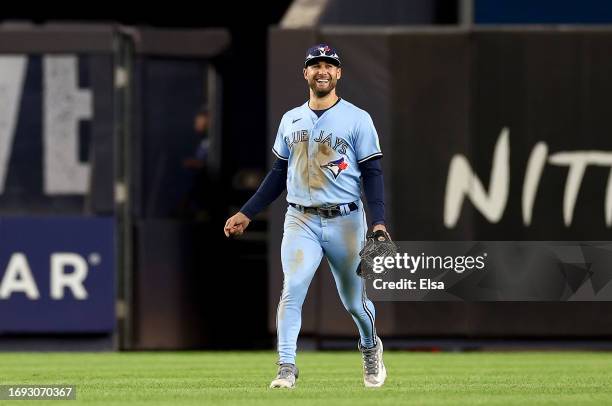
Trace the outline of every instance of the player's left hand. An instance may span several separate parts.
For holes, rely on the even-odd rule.
[[[360,266],[357,269],[357,274],[363,278],[370,279],[378,275],[379,276],[384,273],[374,271],[374,267],[375,259],[379,257],[394,257],[397,253],[397,247],[388,234],[384,225],[380,224],[373,227],[372,233],[368,234],[363,248],[359,253],[361,260]]]
[[[379,230],[380,230],[384,231],[387,237],[387,238],[391,239],[389,234],[387,230],[385,225],[383,224],[378,224],[374,226],[372,230],[372,233],[374,233]]]

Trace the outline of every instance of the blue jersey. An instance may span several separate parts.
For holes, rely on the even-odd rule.
[[[365,111],[340,98],[338,103],[326,111],[319,118],[308,106],[308,102],[285,113],[281,120],[273,148],[274,153],[279,159],[288,160],[287,183],[287,202],[304,206],[315,207],[354,202],[360,199],[361,191],[359,163],[382,155],[377,133],[370,115]]]

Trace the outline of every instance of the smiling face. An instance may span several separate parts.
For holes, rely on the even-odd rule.
[[[326,96],[332,92],[335,92],[336,85],[341,76],[341,68],[336,66],[329,62],[324,60],[320,60],[309,65],[303,70],[304,78],[307,82],[312,92],[316,97],[321,98]]]

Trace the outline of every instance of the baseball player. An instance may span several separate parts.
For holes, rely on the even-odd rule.
[[[272,168],[253,197],[233,216],[227,220],[224,230],[226,236],[242,235],[255,215],[276,199],[287,188],[287,207],[281,250],[281,258],[284,277],[283,289],[277,311],[278,373],[270,388],[293,388],[299,375],[296,363],[296,344],[301,324],[301,309],[310,283],[323,257],[327,258],[342,302],[356,324],[360,337],[358,347],[363,357],[363,379],[366,387],[381,387],[386,380],[386,371],[383,361],[383,344],[376,334],[374,305],[366,296],[364,281],[356,273],[360,263],[359,251],[363,246],[368,228],[361,198],[361,182],[363,181],[373,231],[386,232],[384,216],[383,181],[380,159],[382,155],[376,130],[369,114],[338,96],[336,92],[337,81],[341,78],[341,61],[337,52],[325,43],[310,47],[306,55],[303,75],[309,87],[309,101],[285,113],[281,120],[273,148],[276,159]]]

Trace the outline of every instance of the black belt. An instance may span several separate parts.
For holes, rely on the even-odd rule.
[[[288,203],[293,207],[302,212],[305,213],[317,214],[325,218],[331,218],[339,216],[343,214],[340,206],[343,206],[344,204],[326,207],[307,207],[292,203]],[[357,210],[359,206],[353,202],[348,204],[348,208],[349,208],[351,212]]]

